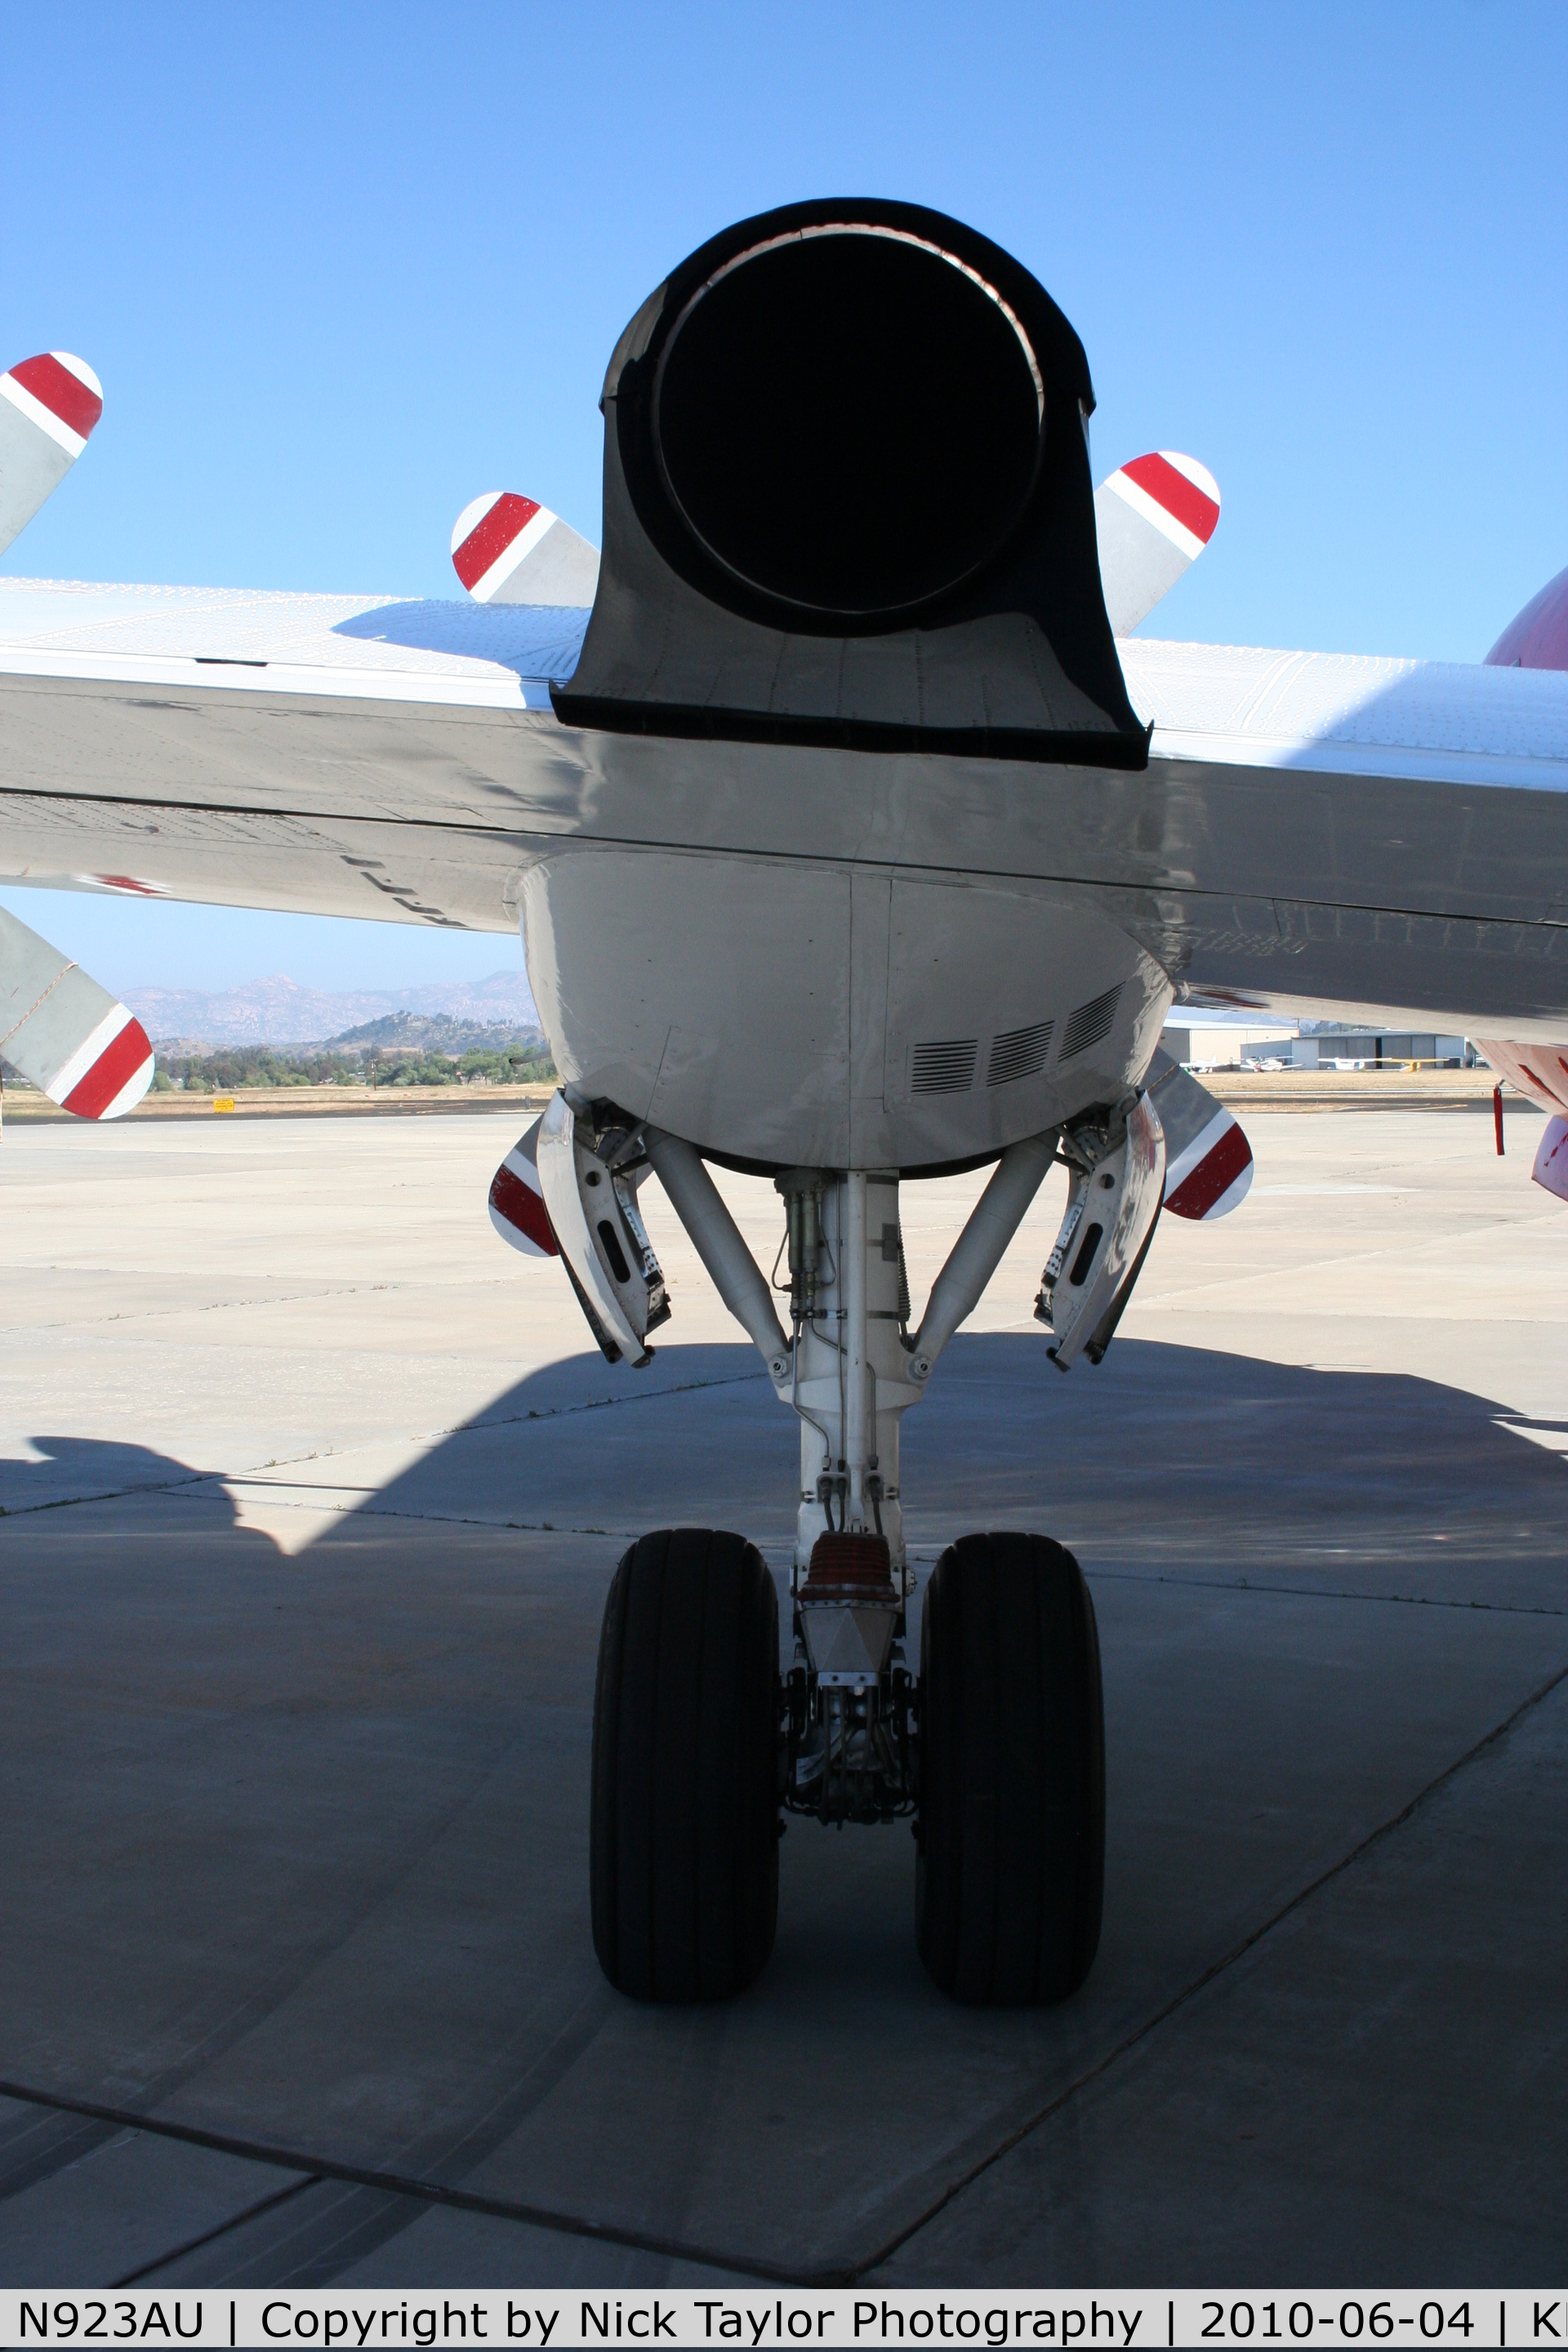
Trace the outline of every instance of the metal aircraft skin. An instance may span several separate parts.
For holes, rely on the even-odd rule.
[[[597,569],[596,552],[531,499],[489,498],[458,518],[476,604],[15,581],[0,583],[0,869],[9,880],[513,931],[524,905],[534,992],[563,1071],[581,1084],[697,1125],[693,1139],[740,1156],[946,1161],[994,1149],[1082,1089],[1049,1083],[921,1105],[904,1085],[906,1055],[931,1033],[993,1040],[1121,985],[1114,1040],[1084,1077],[1148,1059],[1165,1004],[1197,1002],[1407,1018],[1548,1046],[1567,1035],[1568,684],[1559,668],[1521,667],[1511,637],[1560,662],[1562,578],[1530,605],[1481,667],[1126,638],[1203,541],[1152,547],[1113,612],[1131,700],[1153,730],[1142,775],[1006,762],[627,740],[561,725],[548,695],[575,667]],[[837,900],[840,949],[816,983],[821,1034],[779,1041],[802,907],[830,926]],[[869,891],[895,966],[881,1026],[848,964],[848,899]],[[742,940],[756,982],[736,1079],[710,1017]],[[1106,582],[1138,517],[1121,467],[1095,500]],[[898,946],[936,926],[967,943],[933,993]],[[496,507],[512,509],[510,587],[474,568]],[[649,980],[627,998],[600,945],[603,924]],[[689,864],[718,856],[727,870],[717,901]],[[590,967],[573,972],[572,932],[583,935]]]
[[[721,233],[679,267],[627,325],[605,378],[605,541],[602,555],[535,499],[489,492],[463,509],[452,537],[462,602],[0,581],[0,879],[515,934],[563,1085],[501,1167],[489,1197],[496,1229],[524,1254],[559,1257],[605,1356],[640,1366],[670,1307],[635,1195],[652,1171],[802,1431],[794,1580],[795,1663],[780,1684],[773,1581],[740,1536],[665,1529],[627,1552],[607,1604],[595,1717],[591,1866],[595,1947],[612,1983],[650,1999],[714,1998],[748,1982],[772,1948],[780,1806],[832,1822],[916,1817],[920,1949],[939,1985],[975,2001],[1057,2000],[1082,1982],[1099,1937],[1105,1781],[1094,1610],[1072,1556],[1041,1536],[964,1537],[927,1580],[918,1680],[901,1664],[907,1601],[898,1433],[1052,1165],[1068,1168],[1068,1208],[1035,1307],[1058,1369],[1101,1360],[1152,1244],[1159,1214],[1222,1215],[1244,1196],[1251,1161],[1236,1123],[1158,1051],[1177,1003],[1383,1019],[1475,1035],[1552,1110],[1568,1110],[1568,677],[1553,659],[1562,580],[1475,666],[1165,642],[1130,635],[1210,538],[1220,493],[1194,459],[1150,452],[1092,488],[1084,428],[1094,400],[1081,344],[1037,280],[973,230],[917,207],[863,200],[789,207]],[[898,1213],[900,1181],[992,1163],[993,1174],[918,1319],[908,1296]],[[788,1293],[769,1287],[706,1171],[708,1160],[773,1176],[787,1232]],[[646,1727],[679,1718],[725,1727],[650,1816],[646,1791],[678,1768]],[[648,1645],[671,1609],[702,1638]],[[1560,1192],[1565,1123],[1537,1174]],[[706,1886],[696,1928],[668,1888]]]
[[[1126,639],[1118,646],[1132,704],[1153,729],[1142,773],[942,756],[616,736],[561,724],[549,705],[549,680],[569,676],[585,622],[581,610],[10,581],[0,584],[0,874],[8,881],[472,929],[523,935],[533,993],[563,1075],[736,1159],[916,1167],[974,1158],[1142,1076],[1172,1004],[1199,1003],[1405,1022],[1549,1047],[1568,1039],[1568,677],[1558,672]],[[911,1090],[910,1055],[924,1042],[973,1038],[979,1070],[996,1036],[1072,1013],[1115,987],[1115,1022],[1089,1058],[1000,1087],[928,1097]],[[814,942],[811,1015],[795,1002],[803,937]]]

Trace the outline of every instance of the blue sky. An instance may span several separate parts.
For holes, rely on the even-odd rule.
[[[1096,472],[1152,446],[1189,449],[1218,476],[1225,505],[1215,540],[1152,625],[1163,635],[1474,660],[1568,553],[1568,276],[1562,247],[1568,206],[1568,7],[1475,0],[1310,5],[616,7],[75,8],[68,40],[37,11],[6,13],[5,171],[10,222],[0,313],[6,361],[51,345],[80,352],[103,378],[107,411],[84,459],[4,562],[29,574],[445,595],[457,591],[447,551],[452,519],[479,489],[520,488],[598,535],[602,371],[620,326],[675,261],[727,221],[803,194],[871,192],[918,199],[970,220],[1031,266],[1079,329],[1094,369]],[[327,986],[479,975],[516,958],[504,940],[7,893],[5,900],[111,984],[221,985],[272,970]]]

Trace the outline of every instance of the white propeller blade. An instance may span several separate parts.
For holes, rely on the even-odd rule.
[[[1205,546],[1219,520],[1220,494],[1215,479],[1196,460],[1176,452],[1158,452],[1133,458],[1107,478],[1095,492],[1095,511],[1102,586],[1114,635],[1127,635],[1167,593]]]
[[[70,353],[42,353],[19,362],[0,377],[0,552],[5,549],[51,494],[82,450],[103,409],[101,387],[91,368]]]
[[[1163,1048],[1156,1054],[1147,1084],[1167,1139],[1163,1206],[1173,1214],[1194,1221],[1212,1221],[1226,1215],[1242,1202],[1251,1184],[1254,1163],[1249,1143],[1238,1121]]]
[[[148,1090],[155,1068],[151,1045],[140,1023],[89,975],[9,913],[0,908],[0,1054],[26,1078],[73,1115],[96,1120],[120,1118],[135,1107]]]
[[[542,1114],[527,1129],[499,1167],[489,1192],[489,1210],[493,1225],[503,1239],[524,1255],[539,1256],[560,1255],[560,1250],[544,1203],[537,1165],[537,1149]]]
[[[477,498],[460,513],[452,533],[452,561],[464,587],[480,604],[582,607],[594,603],[599,570],[599,552],[551,510],[519,494],[498,492]]]

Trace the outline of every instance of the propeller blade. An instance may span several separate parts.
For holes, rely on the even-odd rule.
[[[0,1053],[26,1078],[73,1115],[95,1120],[117,1118],[134,1108],[146,1093],[155,1071],[153,1050],[142,1024],[88,974],[9,913],[0,908]]]
[[[533,1121],[497,1170],[488,1196],[491,1223],[503,1240],[524,1255],[538,1256],[560,1255],[559,1246],[546,1210],[537,1168],[537,1146],[542,1116]]]
[[[465,588],[480,604],[581,607],[592,604],[597,586],[599,552],[550,509],[517,493],[486,493],[465,508],[454,526],[451,545],[453,564]]]
[[[53,352],[19,362],[0,378],[0,552],[6,548],[48,498],[79,455],[103,411],[101,385],[91,369],[72,354]]]
[[[1220,492],[1213,476],[1196,460],[1176,452],[1158,452],[1133,458],[1108,478],[1095,492],[1096,524],[1103,592],[1114,635],[1129,635],[1179,580],[1209,541],[1220,516]]]
[[[1163,1206],[1173,1214],[1194,1221],[1212,1221],[1229,1213],[1246,1197],[1253,1177],[1253,1157],[1246,1135],[1231,1113],[1162,1048],[1156,1054],[1147,1084],[1166,1136],[1166,1162]]]

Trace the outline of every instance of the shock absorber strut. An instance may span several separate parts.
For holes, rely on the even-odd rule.
[[[775,1186],[785,1203],[787,1250],[792,1316],[797,1327],[809,1319],[814,1309],[819,1280],[822,1234],[823,1171],[807,1168],[793,1168],[775,1177]]]
[[[900,1473],[900,1416],[925,1393],[937,1356],[979,1300],[1052,1162],[1058,1140],[1055,1129],[1008,1146],[935,1283],[919,1329],[911,1338],[897,1171],[792,1168],[774,1178],[786,1222],[770,1286],[692,1145],[651,1127],[642,1130],[648,1159],[722,1297],[761,1351],[777,1395],[801,1420],[800,1477],[791,1590],[796,1641],[781,1724],[780,1796],[785,1807],[828,1822],[888,1820],[914,1808],[919,1768],[920,1702],[900,1646],[912,1584],[904,1545]],[[791,1332],[786,1339],[775,1305],[781,1264],[787,1253]]]

